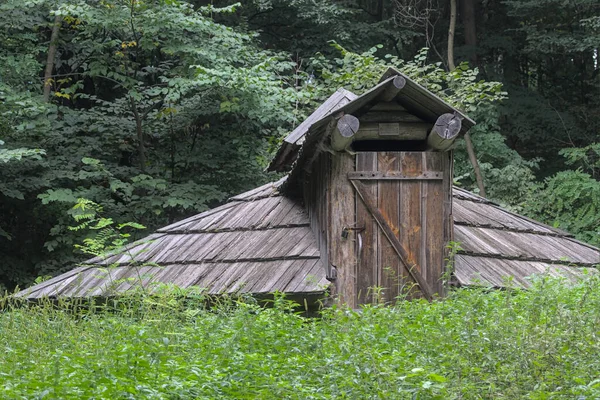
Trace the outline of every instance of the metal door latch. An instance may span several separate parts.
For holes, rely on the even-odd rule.
[[[361,232],[365,230],[365,228],[363,227],[344,227],[342,231],[341,237],[344,239],[347,239],[350,231]]]

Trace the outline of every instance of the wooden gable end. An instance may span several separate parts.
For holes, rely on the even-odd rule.
[[[433,124],[425,121],[408,111],[395,101],[377,103],[366,112],[358,118],[359,122],[359,128],[353,140],[352,147],[353,150],[367,150],[381,146],[390,148],[408,148],[421,150],[425,150],[427,135],[433,129]]]

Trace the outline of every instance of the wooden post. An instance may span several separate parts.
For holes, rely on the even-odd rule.
[[[331,135],[331,146],[333,150],[338,151],[343,151],[349,147],[353,140],[354,136],[359,129],[360,124],[359,119],[349,114],[343,116],[337,121],[336,126]]]
[[[449,113],[445,113],[438,118],[433,128],[428,137],[427,142],[429,148],[440,151],[445,151],[450,148],[459,134],[461,129],[462,123],[460,116],[455,113],[453,114]]]
[[[354,157],[347,153],[335,153],[331,159],[331,171],[329,181],[329,224],[328,233],[329,253],[330,257],[329,262],[332,268],[335,268],[336,274],[334,282],[339,301],[346,304],[352,308],[356,308],[356,260],[355,247],[356,235],[354,230],[345,235],[343,230],[355,226],[355,203],[354,190],[347,178],[348,173],[354,171]]]
[[[397,95],[404,87],[406,85],[406,81],[404,77],[397,75],[392,81],[391,83],[381,95],[380,100],[384,102],[389,102],[393,100]]]

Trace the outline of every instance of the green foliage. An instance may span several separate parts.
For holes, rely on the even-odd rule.
[[[131,235],[123,230],[126,228],[141,230],[146,229],[143,225],[131,222],[117,224],[110,218],[103,217],[103,207],[89,200],[79,198],[71,210],[71,215],[78,224],[67,229],[74,231],[87,230],[93,232],[92,236],[83,239],[83,244],[76,244],[74,247],[87,255],[96,256],[103,256],[110,252],[121,248],[128,242]]]
[[[408,29],[397,29],[393,23],[393,2],[368,2],[353,0],[253,0],[245,1],[234,19],[223,18],[231,24],[242,24],[259,33],[261,41],[270,47],[274,47],[291,53],[295,59],[306,61],[317,52],[329,52],[327,41],[333,40],[356,51],[363,51],[378,43],[386,42],[391,47],[398,48],[408,44],[418,34]],[[226,4],[229,2],[221,0],[215,3]]]
[[[564,156],[568,165],[577,167],[590,174],[596,179],[600,178],[600,143],[593,143],[587,146],[579,148],[566,148],[561,150],[560,154]]]
[[[525,211],[530,215],[540,220],[575,234],[578,239],[600,246],[600,183],[588,174],[581,171],[561,171],[540,184],[529,198],[525,206]]]
[[[577,168],[576,170],[568,170],[559,172],[547,178],[541,183],[535,184],[530,190],[523,203],[523,211],[534,218],[574,234],[580,240],[596,245],[600,245],[600,184],[598,177],[600,146],[596,143],[582,148],[570,148],[562,150],[561,154],[566,158],[566,163]]]
[[[596,140],[600,122],[598,90],[597,45],[600,41],[600,32],[597,25],[598,11],[596,2],[588,0],[576,0],[565,2],[554,0],[543,1],[535,0],[491,2],[486,10],[492,22],[488,27],[480,51],[484,58],[481,62],[488,64],[487,73],[495,79],[501,79],[510,93],[510,100],[503,106],[503,134],[509,139],[511,146],[527,157],[544,157],[540,173],[544,178],[562,169],[562,160],[557,152],[564,147],[583,147]]]
[[[0,347],[0,390],[6,398],[134,398],[138,399],[209,398],[364,399],[447,399],[594,398],[600,395],[597,329],[600,318],[600,282],[594,277],[570,287],[561,282],[540,277],[529,291],[465,289],[452,292],[449,299],[431,304],[424,301],[400,302],[392,307],[364,306],[360,312],[336,307],[322,311],[321,318],[307,318],[293,312],[291,303],[277,294],[271,308],[264,308],[251,301],[224,299],[209,311],[202,291],[185,291],[169,288],[152,297],[136,294],[90,306],[84,302],[62,300],[58,306],[47,304],[20,308],[14,300],[0,299]]]
[[[38,149],[26,149],[22,148],[14,149],[6,149],[0,147],[0,163],[7,163],[10,161],[19,161],[25,158],[33,158],[39,160],[41,159],[41,156],[45,154],[44,150]],[[0,146],[4,146],[4,142],[0,141]]]
[[[9,34],[0,34],[0,57],[8,60],[0,65],[10,68],[0,81],[0,137],[11,146],[9,150],[0,149],[0,161],[39,154],[46,157],[28,157],[26,162],[1,163],[0,190],[0,223],[2,235],[13,240],[0,243],[0,254],[5,262],[0,267],[0,281],[10,285],[27,283],[35,277],[64,271],[82,259],[73,253],[73,244],[81,241],[83,232],[69,230],[68,210],[82,197],[102,206],[107,218],[130,221],[153,228],[219,204],[230,195],[241,192],[265,181],[263,170],[268,160],[268,151],[286,130],[290,130],[299,119],[298,101],[303,102],[301,93],[287,82],[293,66],[283,54],[262,50],[255,45],[253,33],[216,23],[213,18],[235,12],[236,7],[208,7],[196,9],[186,1],[146,1],[58,2],[41,0],[22,2],[12,1],[4,4],[0,24]],[[51,104],[42,103],[39,78],[47,50],[47,36],[55,16],[62,16],[54,74],[50,82],[53,94]],[[43,150],[21,150],[40,146]]]
[[[335,58],[331,60],[322,55],[315,58],[312,67],[319,71],[322,76],[321,84],[325,87],[335,86],[342,86],[359,94],[376,85],[381,76],[388,66],[393,66],[429,90],[439,95],[451,104],[471,115],[505,98],[507,93],[502,91],[502,85],[497,82],[488,82],[477,78],[478,73],[477,69],[470,69],[467,63],[462,63],[453,72],[447,72],[441,67],[441,63],[432,64],[428,62],[428,56],[429,49],[423,47],[412,60],[406,61],[389,54],[382,58],[375,55],[382,45],[375,46],[363,53],[353,53],[333,41],[332,47],[338,50],[342,58]]]

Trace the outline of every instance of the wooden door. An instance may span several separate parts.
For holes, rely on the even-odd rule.
[[[424,297],[428,299],[443,295],[442,277],[447,253],[446,246],[451,237],[451,153],[431,152],[363,152],[356,155],[356,171],[348,173],[348,177],[355,191],[356,238],[355,242],[356,260],[355,300],[357,304],[379,301],[393,302],[397,296]]]

